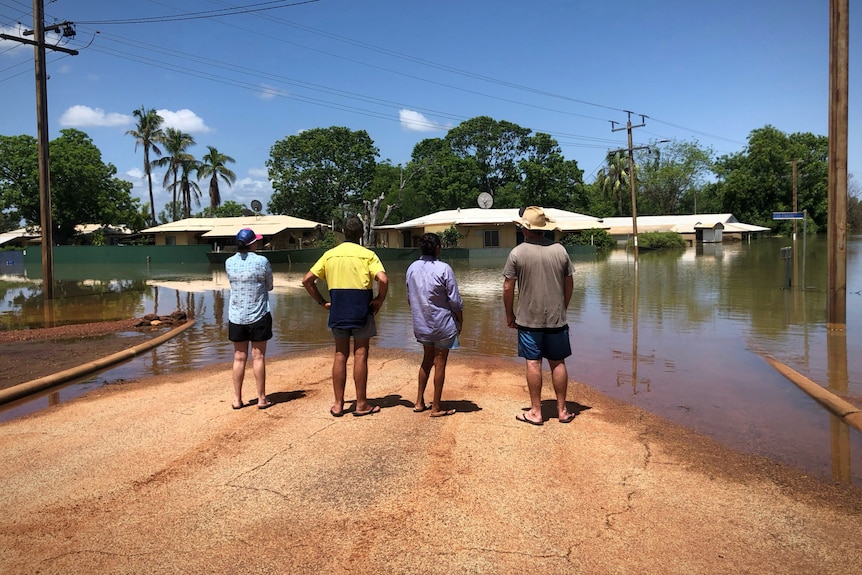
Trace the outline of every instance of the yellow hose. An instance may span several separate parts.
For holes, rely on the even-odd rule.
[[[132,359],[138,355],[159,345],[181,333],[193,325],[196,322],[192,319],[162,335],[152,339],[147,342],[96,360],[43,377],[0,390],[0,404],[4,404],[48,388],[76,379],[126,360]]]
[[[771,366],[846,423],[862,432],[862,410],[837,396],[813,381],[770,356],[765,354],[760,354]]]

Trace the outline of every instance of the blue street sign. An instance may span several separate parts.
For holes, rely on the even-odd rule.
[[[772,219],[775,220],[800,220],[804,219],[804,212],[773,212]]]

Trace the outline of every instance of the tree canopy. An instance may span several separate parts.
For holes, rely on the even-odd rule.
[[[347,127],[315,128],[280,140],[271,148],[270,157],[266,163],[273,189],[267,208],[271,214],[285,214],[320,222],[335,221],[338,225],[350,214],[360,213],[362,206],[363,194],[373,182],[376,170],[376,159],[379,153],[372,140],[364,130],[352,131]]]
[[[139,200],[131,195],[132,184],[116,177],[117,169],[111,164],[103,164],[100,152],[86,133],[75,129],[63,129],[60,136],[49,144],[51,184],[51,208],[54,240],[58,243],[67,243],[75,234],[76,225],[86,223],[126,225],[133,229],[141,229],[146,226],[140,212]],[[17,219],[22,219],[29,225],[37,226],[41,224],[40,199],[38,180],[38,147],[35,138],[25,135],[10,137],[0,135],[0,191],[3,207]]]

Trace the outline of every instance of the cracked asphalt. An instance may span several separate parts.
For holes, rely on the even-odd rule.
[[[79,399],[0,425],[0,570],[4,574],[134,573],[233,574],[273,573],[490,574],[512,573],[579,574],[853,573],[862,565],[862,491],[817,480],[767,459],[736,453],[690,431],[573,382],[568,395],[579,416],[566,426],[556,421],[548,372],[545,376],[545,426],[533,427],[513,418],[528,402],[522,363],[451,356],[443,400],[457,414],[437,419],[411,412],[419,355],[371,346],[368,395],[383,411],[367,417],[331,418],[330,349],[268,359],[268,393],[276,405],[268,409],[231,410],[229,364],[104,387]],[[246,378],[246,400],[253,398],[251,371]]]

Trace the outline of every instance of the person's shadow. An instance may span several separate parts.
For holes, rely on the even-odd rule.
[[[549,399],[541,401],[542,420],[557,419],[558,417],[556,400]],[[575,418],[583,412],[592,408],[575,402],[567,401],[566,404],[567,410],[575,416]],[[529,411],[530,407],[522,407],[522,411]]]
[[[397,394],[391,394],[381,398],[369,399],[369,403],[373,405],[379,405],[382,409],[394,407],[407,407],[412,409],[414,406],[413,402],[408,400]],[[457,413],[466,413],[480,411],[481,407],[469,400],[443,400],[440,407],[445,410],[455,409]],[[426,401],[430,406],[430,401]]]
[[[286,403],[306,397],[307,393],[305,390],[293,390],[295,391],[277,392],[267,394],[268,400],[274,404]]]

